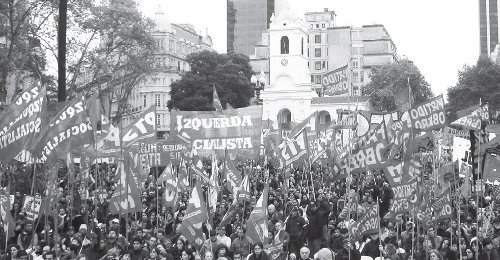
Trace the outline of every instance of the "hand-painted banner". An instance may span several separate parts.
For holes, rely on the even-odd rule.
[[[325,73],[322,77],[322,82],[324,94],[329,95],[336,95],[345,94],[349,92],[348,82],[347,79],[348,65],[344,66],[329,72]]]
[[[39,86],[32,86],[32,87],[23,92],[0,116],[0,161],[7,163],[20,153],[26,147],[28,143],[33,142],[34,138],[41,132],[41,128],[46,124],[45,116],[46,112],[46,88]]]
[[[422,131],[428,131],[440,128],[444,126],[446,121],[444,105],[444,100],[442,94],[440,96],[430,99],[413,107],[408,111],[411,124],[414,129],[418,129]]]
[[[394,198],[388,213],[384,218],[393,218],[397,220],[401,220],[402,214],[406,212],[413,210],[413,206],[417,204],[418,200],[417,180],[416,178],[408,183],[397,185],[392,187]]]
[[[193,152],[199,154],[211,155],[214,151],[218,154],[223,155],[226,149],[231,158],[236,158],[237,155],[247,159],[258,158],[259,154],[261,138],[262,110],[262,106],[252,106],[224,112],[224,114],[212,111],[176,111],[172,112],[171,121],[171,129],[178,133],[173,133],[187,136],[191,140]]]
[[[40,137],[34,150],[34,154],[47,163],[53,162],[60,158],[65,158],[69,150],[74,147],[85,144],[93,143],[93,129],[89,118],[86,111],[85,97],[82,95],[75,99],[66,106],[53,118]]]

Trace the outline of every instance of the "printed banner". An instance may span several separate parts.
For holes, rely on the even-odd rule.
[[[43,161],[48,163],[61,158],[65,158],[68,152],[73,148],[80,145],[92,143],[93,141],[93,129],[89,118],[86,111],[85,99],[83,95],[81,95],[66,106],[53,118],[38,140],[34,153],[36,155]]]
[[[378,233],[379,231],[379,213],[378,206],[379,205],[375,204],[364,213],[351,227],[351,230],[352,234],[359,234],[363,235],[367,234]]]
[[[392,187],[394,198],[390,208],[389,213],[383,218],[388,218],[395,219],[400,221],[403,213],[413,211],[413,206],[417,204],[418,193],[417,188],[417,178],[407,183],[398,185]]]
[[[33,86],[20,94],[17,98],[0,116],[1,125],[0,126],[0,161],[7,163],[20,153],[29,143],[33,142],[34,138],[41,132],[41,128],[46,124],[45,116],[47,103],[46,98],[46,88],[39,86]]]
[[[453,214],[453,212],[451,200],[450,190],[449,189],[442,194],[432,205],[432,207],[436,213],[435,217],[438,220],[452,218]]]
[[[248,159],[257,159],[259,155],[261,136],[262,112],[262,106],[252,106],[228,111],[223,114],[213,111],[173,111],[171,118],[171,129],[178,135],[183,135],[191,141],[193,152],[199,155],[211,155],[215,152],[223,156],[226,149],[232,160],[239,156]]]
[[[301,135],[300,133],[296,138],[289,140],[285,140],[278,146],[279,152],[280,161],[282,165],[287,166],[296,161],[299,161],[307,157],[308,153],[308,147],[306,147],[306,140],[305,142],[306,134],[304,130]]]
[[[326,95],[336,95],[345,94],[349,92],[349,88],[347,78],[348,64],[344,66],[337,69],[324,74],[322,77],[322,83],[325,96]]]
[[[453,125],[462,127],[466,129],[475,130],[480,130],[481,128],[481,117],[478,115],[474,115],[470,114],[460,118],[451,123],[450,125]]]
[[[159,140],[155,143],[147,143],[141,142],[139,143],[141,156],[143,161],[147,161],[151,167],[156,166],[165,166],[171,163],[175,165],[180,164],[182,157],[189,157],[191,154],[191,147],[190,143],[185,142],[181,139],[175,140],[170,138],[165,140]]]
[[[139,179],[136,172],[130,169],[130,165],[125,165],[124,160],[119,160],[117,166],[118,183],[110,200],[109,206],[109,210],[111,214],[142,212],[142,208],[141,195],[139,189],[141,187],[136,184]]]
[[[428,131],[441,128],[445,125],[446,116],[445,118],[444,100],[442,95],[431,99],[417,105],[413,107],[409,110],[409,117],[411,124],[414,129],[418,129],[422,131]]]

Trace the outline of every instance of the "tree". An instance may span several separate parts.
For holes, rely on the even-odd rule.
[[[487,57],[480,57],[475,65],[471,66],[464,66],[463,69],[458,72],[458,81],[456,85],[448,88],[447,94],[448,96],[448,113],[447,117],[448,121],[452,121],[458,118],[455,112],[479,104],[480,98],[483,103],[488,103],[490,111],[495,111],[500,109],[500,67],[496,65]]]
[[[429,83],[427,83],[424,77],[416,66],[410,61],[406,60],[402,60],[398,62],[372,68],[370,74],[371,82],[363,89],[363,94],[370,96],[372,104],[375,110],[385,112],[393,111],[397,109],[394,99],[397,93],[404,90],[410,85],[411,94],[416,105],[432,97],[433,94],[429,87]]]
[[[249,63],[249,58],[242,54],[233,53],[227,54],[221,54],[211,51],[204,51],[196,53],[190,54],[186,59],[192,69],[179,80],[171,84],[171,99],[168,104],[169,109],[177,109],[185,111],[209,111],[213,110],[212,102],[213,100],[213,86],[215,86],[222,104],[224,107],[228,102],[233,108],[247,107],[250,103],[250,98],[254,96],[254,88],[250,81],[253,72]]]

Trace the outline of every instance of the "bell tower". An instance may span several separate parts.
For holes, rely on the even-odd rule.
[[[310,106],[312,97],[317,96],[311,89],[310,72],[308,67],[307,48],[307,32],[302,19],[288,8],[277,15],[272,14],[269,32],[269,57],[270,67],[269,86],[260,94],[263,101],[263,120],[269,119],[275,122],[274,127],[278,127],[278,124],[285,126],[291,122],[300,122],[310,114]]]

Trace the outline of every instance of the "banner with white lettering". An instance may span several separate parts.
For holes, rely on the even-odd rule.
[[[302,130],[302,134],[297,135],[296,138],[285,140],[278,146],[279,152],[280,163],[283,167],[287,166],[296,161],[299,161],[307,157],[308,153],[308,148],[306,142],[306,132]]]
[[[417,205],[418,199],[417,182],[416,178],[411,181],[407,183],[397,185],[392,187],[394,198],[388,213],[383,217],[386,219],[394,219],[400,221],[403,213],[413,211],[413,206]]]
[[[130,168],[134,165],[131,163],[124,163],[124,160],[118,160],[116,173],[117,171],[118,182],[109,203],[109,212],[112,214],[128,213],[141,212],[143,208],[142,209],[141,195],[139,190],[140,186],[137,185],[141,178],[140,179],[139,173]],[[127,162],[130,160],[125,160]]]
[[[7,163],[20,153],[28,144],[34,140],[37,135],[41,132],[41,126],[46,125],[46,88],[37,85],[31,87],[18,96],[0,116],[0,161]]]
[[[435,216],[437,220],[446,219],[452,218],[453,214],[453,212],[451,200],[450,190],[448,188],[432,205],[432,207],[436,213]]]
[[[414,129],[418,129],[422,131],[427,131],[439,129],[445,125],[446,118],[445,114],[444,103],[444,99],[442,95],[436,97],[414,106],[408,111],[411,124]]]
[[[80,145],[92,143],[93,141],[93,135],[92,126],[86,110],[85,97],[82,95],[76,98],[61,110],[50,122],[38,140],[37,144],[33,152],[36,155],[43,161],[47,163],[53,163],[56,159],[65,158],[69,150]]]
[[[371,208],[367,209],[365,213],[361,216],[360,215],[359,219],[350,226],[351,232],[351,234],[359,234],[363,235],[367,234],[378,233],[379,231],[379,214],[378,205],[374,204]]]
[[[262,106],[251,106],[243,108],[225,111],[223,114],[213,111],[173,111],[171,118],[171,129],[178,133],[172,133],[180,136],[182,135],[191,140],[192,148],[193,152],[199,155],[211,155],[215,152],[220,155],[224,155],[226,149],[231,159],[235,159],[237,155],[247,159],[257,159],[259,155],[261,136],[262,112]]]
[[[174,165],[180,164],[182,157],[189,157],[191,152],[191,144],[184,141],[180,139],[169,138],[164,140],[159,140],[155,143],[144,142],[140,142],[140,150],[141,156],[143,161],[148,161],[150,166],[165,166],[171,163]]]
[[[341,67],[329,72],[325,73],[322,77],[322,84],[325,95],[336,95],[345,94],[349,92],[349,88],[347,79],[348,65],[347,63],[345,66]]]

